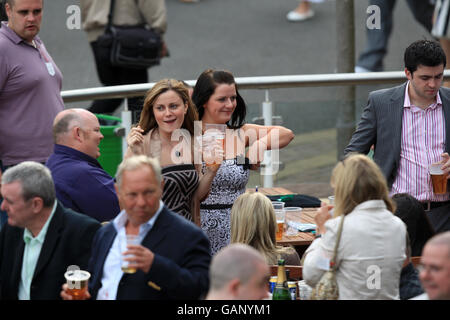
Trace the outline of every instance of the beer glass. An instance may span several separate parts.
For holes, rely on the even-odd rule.
[[[443,194],[447,193],[447,176],[441,168],[442,164],[438,163],[430,164],[429,171],[432,180],[433,192],[436,194]]]
[[[129,245],[139,245],[140,243],[140,239],[139,235],[126,234],[126,241],[122,237],[122,240],[119,236],[120,242],[120,246],[122,254],[121,259],[121,268],[124,273],[132,274],[138,271],[134,268],[129,267],[130,261],[126,261],[125,258],[133,257],[133,255],[124,255],[123,252],[127,251]]]
[[[86,271],[82,270],[70,270],[64,274],[68,288],[67,292],[72,296],[73,300],[85,300],[88,287],[88,282],[90,277],[90,273]]]
[[[222,149],[223,153],[225,150],[225,137],[227,125],[223,124],[205,124],[205,130],[203,138],[203,148],[205,148],[205,153],[210,155],[209,159],[205,159],[206,165],[211,166],[220,165],[223,159],[223,154],[220,156],[216,154],[214,147],[218,143]]]
[[[278,241],[282,240],[282,236],[284,231],[285,217],[285,212],[284,207],[285,203],[283,202],[272,202],[273,207],[275,212],[277,223],[276,241]]]

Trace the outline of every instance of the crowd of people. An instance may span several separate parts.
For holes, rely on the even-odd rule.
[[[128,148],[113,178],[99,164],[101,133],[99,119],[87,109],[65,109],[60,95],[62,76],[38,35],[43,9],[43,0],[6,0],[7,19],[0,30],[0,192],[4,223],[0,230],[0,300],[74,299],[64,274],[74,266],[90,273],[89,285],[82,298],[97,300],[264,299],[268,297],[270,267],[282,258],[290,265],[303,266],[303,279],[313,288],[331,266],[335,269],[340,299],[450,299],[450,193],[434,193],[427,169],[431,163],[438,163],[446,176],[450,174],[450,128],[447,119],[450,113],[450,89],[441,87],[447,56],[437,41],[418,40],[405,49],[405,73],[409,81],[398,87],[372,92],[359,124],[342,158],[333,169],[330,183],[335,193],[334,205],[322,204],[315,215],[316,237],[301,259],[295,248],[278,246],[276,239],[277,222],[271,199],[259,192],[245,192],[250,170],[257,170],[266,150],[284,148],[294,139],[294,133],[286,127],[250,124],[245,121],[247,107],[232,73],[226,70],[207,69],[200,74],[192,91],[181,80],[161,79],[146,94],[139,117],[126,138]],[[221,140],[206,140],[207,125],[223,125],[227,129]],[[411,263],[412,256],[422,256],[418,271]],[[126,244],[131,236],[138,237],[138,243]],[[210,151],[214,153],[214,162],[205,161]],[[366,156],[374,145],[373,159]]]

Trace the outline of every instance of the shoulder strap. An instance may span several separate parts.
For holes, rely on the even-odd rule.
[[[333,257],[331,261],[332,263],[332,270],[336,270],[336,262],[337,252],[339,245],[343,227],[343,224],[345,216],[343,213],[341,216],[342,217],[340,222],[337,234],[337,238],[333,254]]]
[[[115,5],[115,0],[111,0],[110,3],[110,9],[108,15],[108,22],[106,28],[108,31],[111,28],[113,20],[113,16]]]

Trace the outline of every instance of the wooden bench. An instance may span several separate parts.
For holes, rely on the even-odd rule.
[[[290,265],[286,265],[285,268],[286,271],[289,270],[289,279],[298,280],[302,280],[302,266]],[[270,266],[271,270],[271,276],[277,276],[278,272],[278,266],[276,265],[272,265]]]

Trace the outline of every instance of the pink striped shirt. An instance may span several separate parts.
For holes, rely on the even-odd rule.
[[[396,178],[391,189],[390,195],[401,193],[407,193],[422,201],[445,201],[449,199],[449,194],[439,195],[435,195],[432,190],[432,183],[428,171],[429,165],[441,161],[441,155],[444,151],[445,147],[445,124],[441,100],[438,92],[436,102],[427,107],[425,110],[411,104],[408,92],[409,82],[407,83],[405,95],[402,125],[402,130],[400,160]]]

